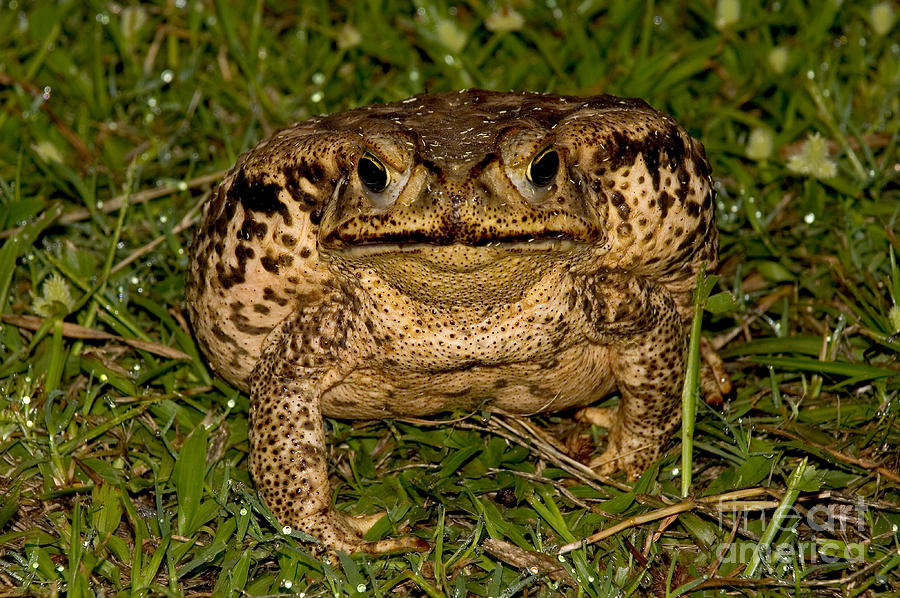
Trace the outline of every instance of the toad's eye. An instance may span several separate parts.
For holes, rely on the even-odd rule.
[[[529,181],[538,187],[546,187],[555,177],[559,167],[559,157],[557,152],[553,147],[548,147],[536,155],[529,166],[527,172],[527,176]]]
[[[375,193],[380,193],[386,189],[390,180],[388,174],[386,167],[375,157],[367,151],[359,160],[357,168],[359,178],[368,189]]]

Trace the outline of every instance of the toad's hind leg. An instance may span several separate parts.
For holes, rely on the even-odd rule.
[[[283,341],[264,352],[253,373],[251,384],[250,469],[261,496],[280,523],[307,533],[322,541],[327,549],[354,552],[380,553],[411,550],[427,550],[429,546],[424,540],[410,536],[371,542],[363,540],[361,536],[375,522],[370,518],[349,518],[332,507],[324,429],[320,406],[320,390],[335,382],[335,372],[303,368],[286,361]]]

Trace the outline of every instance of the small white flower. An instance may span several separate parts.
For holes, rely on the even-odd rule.
[[[892,28],[895,21],[895,13],[891,2],[881,2],[874,5],[870,8],[869,15],[870,26],[875,34],[879,36],[885,36]]]
[[[467,39],[467,35],[463,30],[458,27],[454,21],[447,19],[440,19],[436,25],[436,32],[440,42],[454,53],[460,53],[465,46]]]
[[[345,24],[338,32],[336,41],[339,49],[348,49],[356,46],[360,44],[362,40],[362,37],[360,33],[356,28],[349,24]]]
[[[752,129],[748,138],[746,149],[746,154],[748,158],[758,161],[768,159],[772,154],[774,142],[774,137],[771,130],[763,127]]]
[[[64,156],[57,146],[52,142],[48,140],[43,140],[36,143],[31,146],[35,153],[44,161],[50,163],[56,163],[60,164],[64,162]]]
[[[789,159],[787,163],[788,170],[800,174],[807,174],[820,179],[826,179],[834,177],[837,173],[836,163],[830,158],[828,152],[827,141],[817,133],[810,136],[804,144],[800,152]]]
[[[769,65],[776,74],[783,74],[787,66],[789,58],[789,49],[783,46],[776,46],[768,53],[768,61]]]
[[[525,21],[521,14],[509,6],[504,6],[495,10],[489,15],[485,21],[485,26],[489,31],[496,32],[504,32],[520,30],[523,26]]]
[[[147,10],[139,6],[129,6],[122,9],[121,16],[121,31],[128,44],[134,43],[137,32],[147,23]]]
[[[894,331],[900,331],[900,305],[893,305],[889,311],[889,320]],[[894,531],[897,532],[896,525]]]
[[[718,0],[716,10],[715,25],[718,30],[723,30],[739,21],[741,12],[740,0]]]
[[[75,307],[75,301],[72,296],[67,281],[61,276],[54,272],[43,281],[42,288],[42,295],[34,298],[32,307],[35,313],[44,317],[50,317],[53,313],[53,303],[58,302],[64,305],[69,312]]]

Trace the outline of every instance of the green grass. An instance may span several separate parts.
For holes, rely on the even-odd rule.
[[[161,2],[130,7],[106,2],[2,2],[0,16],[0,331],[0,596],[304,594],[308,596],[608,596],[613,595],[900,596],[900,338],[900,276],[896,262],[900,208],[900,25],[884,32],[874,2],[742,2],[739,16],[728,19],[728,1],[512,2],[522,22],[503,32],[493,3],[372,0],[335,7],[323,2],[285,3]],[[640,96],[679,119],[706,147],[718,184],[722,263],[703,327],[726,359],[736,390],[720,411],[700,403],[693,435],[689,497],[682,498],[681,438],[676,435],[666,456],[634,485],[596,476],[577,461],[603,445],[603,431],[572,429],[570,413],[523,421],[484,414],[445,414],[446,422],[327,422],[338,506],[351,513],[388,512],[373,534],[397,534],[402,522],[435,546],[430,553],[317,562],[300,537],[287,537],[258,501],[247,471],[247,397],[210,376],[186,327],[182,301],[191,222],[217,174],[272,130],[312,115],[417,93],[466,87]],[[561,546],[617,526],[595,542],[556,557]],[[780,560],[753,556],[758,540]],[[546,436],[572,440],[567,449]]]

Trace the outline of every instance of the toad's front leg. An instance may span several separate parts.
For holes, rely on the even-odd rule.
[[[650,282],[634,280],[615,288],[616,293],[606,296],[601,289],[592,301],[603,308],[594,310],[603,317],[595,324],[605,333],[610,352],[611,365],[621,397],[617,408],[609,409],[588,407],[577,414],[579,418],[607,428],[609,432],[607,450],[590,464],[606,475],[623,469],[629,477],[636,478],[658,458],[681,419],[680,396],[683,383],[686,348],[685,329],[671,297],[666,290]]]
[[[408,537],[369,542],[362,539],[362,535],[374,523],[373,518],[350,518],[333,508],[326,455],[326,443],[320,404],[322,392],[340,381],[343,376],[340,365],[354,362],[351,350],[347,348],[348,331],[338,330],[344,322],[342,318],[325,317],[334,314],[306,313],[284,324],[273,332],[253,373],[250,388],[250,469],[261,496],[280,522],[319,538],[329,550],[376,553],[410,550],[427,550],[428,543],[418,538]]]

